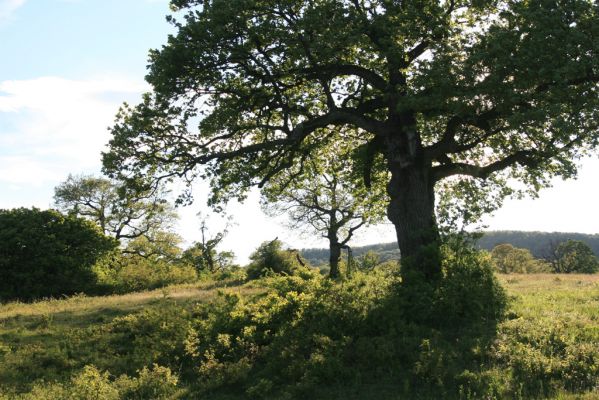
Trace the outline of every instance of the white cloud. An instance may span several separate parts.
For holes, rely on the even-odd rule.
[[[137,102],[140,93],[149,89],[145,82],[125,79],[102,79],[72,80],[56,77],[44,77],[30,80],[0,81],[0,208],[36,205],[44,208],[51,203],[54,187],[70,173],[98,173],[100,168],[100,152],[109,139],[107,127],[112,125],[116,111],[123,101]],[[542,191],[540,200],[509,201],[495,217],[485,219],[492,229],[516,229],[596,232],[599,225],[599,215],[594,211],[599,192],[596,185],[599,168],[599,161],[585,160],[579,181],[555,182],[555,188]],[[247,262],[247,257],[262,241],[271,240],[276,236],[295,247],[326,246],[326,242],[314,235],[310,240],[300,238],[297,232],[290,232],[262,214],[258,205],[257,195],[254,191],[245,205],[232,204],[228,211],[235,216],[236,224],[220,249],[234,249],[241,263]],[[197,218],[193,215],[200,209],[205,209],[205,187],[199,191],[194,206],[182,211],[181,232],[189,242],[197,239]],[[388,224],[364,233],[357,239],[354,245],[395,240],[393,227]]]
[[[31,157],[22,155],[18,156],[0,156],[0,182],[12,184],[11,186],[16,189],[22,184],[26,182],[30,186],[38,187],[47,181],[63,179],[63,177],[55,173],[51,170]]]
[[[55,185],[69,173],[78,173],[84,171],[98,171],[100,166],[100,152],[109,139],[107,128],[112,124],[115,114],[123,100],[131,99],[135,102],[141,92],[148,89],[144,82],[114,79],[101,79],[77,81],[54,77],[44,77],[30,80],[10,81],[0,82],[0,185],[10,184],[27,186],[34,185]]]
[[[26,0],[0,0],[0,22],[10,18],[16,10],[24,4]]]

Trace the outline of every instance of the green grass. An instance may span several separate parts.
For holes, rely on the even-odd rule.
[[[142,344],[128,343],[134,339],[123,332],[133,317],[146,318],[146,326],[142,334],[151,336],[156,329],[161,330],[160,322],[172,314],[178,323],[183,324],[188,310],[196,303],[214,298],[219,291],[238,293],[248,295],[263,290],[250,287],[236,287],[226,288],[224,283],[206,282],[193,285],[180,285],[149,291],[119,295],[92,297],[80,295],[62,299],[51,299],[30,303],[12,302],[0,306],[0,391],[28,391],[36,379],[42,379],[46,381],[64,380],[89,364],[109,369],[114,373],[133,373],[156,360],[151,356],[144,359],[140,354],[153,351],[156,358],[167,358],[168,354],[156,354],[167,352],[172,348],[161,349],[163,339],[158,335],[153,343]],[[129,352],[112,352],[110,347],[126,347]],[[164,333],[178,334],[163,329]],[[179,334],[187,334],[183,328]]]
[[[566,334],[599,345],[599,274],[590,275],[586,274],[538,274],[526,275],[514,274],[512,275],[500,275],[500,280],[513,300],[511,308],[512,317],[518,317],[504,323],[504,327],[509,327],[520,322],[525,322],[552,330],[562,327]]]
[[[512,299],[508,319],[499,326],[498,342],[495,349],[497,357],[511,368],[512,377],[518,369],[513,366],[522,367],[525,374],[520,380],[526,379],[528,386],[547,391],[547,398],[564,399],[599,399],[599,303],[599,274],[532,274],[528,275],[513,274],[498,276]],[[590,380],[595,382],[595,390],[590,393],[578,393],[581,383]],[[553,392],[550,387],[541,387],[541,383],[550,386],[554,376],[560,376],[561,381],[559,385],[567,384],[567,390],[558,386]],[[585,370],[585,376],[577,375],[578,370]],[[527,398],[526,390],[522,390],[522,398]]]
[[[219,291],[238,293],[246,297],[265,290],[254,286],[240,286],[225,288],[214,282],[205,282],[201,284],[172,286],[168,288],[116,296],[93,297],[77,296],[65,299],[40,301],[30,304],[16,302],[0,305],[0,393],[23,393],[31,391],[35,382],[67,382],[87,365],[93,365],[102,371],[108,370],[115,378],[123,374],[133,376],[144,367],[156,363],[171,368],[174,372],[191,370],[184,357],[186,336],[195,303],[212,300]],[[595,391],[581,390],[577,386],[581,379],[596,379],[599,374],[599,359],[584,357],[599,354],[599,275],[512,274],[498,276],[511,298],[508,319],[499,326],[496,339],[491,349],[483,349],[486,353],[484,373],[505,387],[510,387],[511,398],[538,398],[529,393],[547,393],[544,397],[559,400],[584,400],[599,399],[599,387]],[[324,398],[371,399],[392,398],[396,387],[370,384],[361,388],[348,388],[347,393],[322,391]],[[182,385],[194,378],[182,376]],[[576,375],[579,370],[588,375],[581,377]],[[595,376],[588,376],[589,370],[594,371]],[[589,368],[588,362],[598,364]]]

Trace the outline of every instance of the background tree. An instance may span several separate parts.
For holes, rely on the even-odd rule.
[[[105,171],[131,180],[150,174],[158,180],[180,175],[190,181],[198,177],[211,179],[213,204],[233,196],[242,197],[251,184],[261,186],[288,167],[300,164],[307,154],[317,150],[326,152],[333,134],[336,142],[346,140],[335,128],[351,127],[365,142],[362,164],[366,185],[376,163],[371,160],[382,155],[389,178],[387,217],[394,224],[402,257],[415,259],[403,267],[416,269],[431,281],[440,275],[437,222],[435,216],[435,188],[444,182],[486,181],[488,186],[474,192],[477,197],[498,192],[508,196],[510,182],[521,182],[534,194],[554,177],[575,177],[577,160],[597,148],[599,58],[599,4],[592,0],[476,0],[402,2],[383,0],[271,0],[267,1],[175,0],[172,6],[186,15],[182,21],[171,20],[178,31],[160,51],[151,51],[148,79],[154,88],[136,108],[125,106],[117,116],[109,151],[104,156]],[[191,121],[200,116],[199,131],[194,130]]]
[[[377,265],[381,264],[380,256],[377,252],[370,250],[357,258],[357,264],[360,269],[368,271],[374,269]]]
[[[594,273],[599,271],[599,261],[589,246],[582,241],[574,240],[568,240],[555,245],[552,249],[552,253],[549,261],[554,272],[559,273]]]
[[[176,214],[165,198],[166,193],[162,185],[153,190],[134,190],[116,181],[100,177],[88,176],[75,176],[69,175],[68,179],[56,187],[54,196],[55,206],[60,210],[66,213],[86,218],[97,223],[104,233],[119,240],[129,240],[143,236],[151,240],[160,231],[166,232],[170,229]]]
[[[381,221],[384,216],[384,200],[386,199],[384,185],[380,183],[386,176],[379,176],[369,191],[356,175],[351,160],[351,147],[342,142],[331,146],[330,151],[325,154],[314,153],[309,155],[303,164],[292,166],[271,179],[263,188],[263,208],[270,216],[277,216],[287,212],[289,219],[289,227],[318,234],[329,241],[329,276],[335,278],[339,276],[339,263],[342,249],[347,246],[357,230],[363,226]]]
[[[599,257],[599,234],[565,233],[567,232],[536,232],[514,231],[486,231],[477,242],[478,246],[485,249],[492,250],[496,245],[504,243],[509,243],[516,247],[525,248],[529,249],[535,258],[550,259],[553,251],[557,245],[561,242],[569,240],[578,240],[582,241],[591,247],[595,255]]]
[[[547,269],[546,265],[540,260],[535,259],[528,249],[517,248],[508,243],[497,245],[490,253],[493,264],[498,271],[502,273],[530,273],[546,271]]]
[[[28,300],[46,297],[54,297],[88,291],[95,285],[95,277],[92,267],[96,261],[116,247],[117,243],[114,239],[104,236],[94,223],[74,216],[65,216],[54,210],[45,210],[20,208],[9,210],[0,210],[0,300],[4,301],[13,299]]]

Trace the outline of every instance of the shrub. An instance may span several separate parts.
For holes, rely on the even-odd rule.
[[[244,283],[247,279],[247,273],[246,269],[238,266],[233,266],[225,270],[218,272],[212,275],[211,278],[218,282],[222,281],[226,281],[230,284],[240,284]]]
[[[42,381],[36,383],[28,393],[19,395],[13,394],[10,398],[14,400],[141,400],[145,399],[160,400],[173,400],[179,398],[183,393],[177,386],[178,378],[167,368],[154,365],[152,369],[144,368],[140,371],[138,378],[122,375],[113,381],[109,372],[102,372],[92,365],[87,365],[80,372],[72,377],[69,385],[58,383],[50,383]],[[3,399],[1,392],[0,399]]]
[[[195,269],[191,266],[184,264],[168,262],[167,260],[147,258],[137,255],[122,255],[118,252],[105,258],[94,266],[94,271],[98,277],[98,282],[101,286],[103,292],[118,293],[125,293],[143,290],[149,290],[174,284],[191,283],[198,281],[198,275]]]
[[[373,382],[390,379],[398,386],[423,388],[412,392],[439,398],[449,398],[458,393],[460,386],[469,385],[470,393],[486,393],[491,381],[466,379],[468,369],[479,368],[480,360],[476,349],[489,347],[495,327],[504,315],[506,297],[494,277],[489,258],[472,250],[460,252],[445,250],[444,277],[435,285],[413,280],[406,286],[394,269],[375,269],[367,274],[359,271],[341,284],[319,277],[275,276],[259,281],[270,289],[267,294],[248,299],[232,294],[222,294],[214,303],[197,305],[192,333],[188,339],[188,351],[198,368],[200,392],[213,394],[234,389],[238,396],[254,398],[294,398],[312,395],[317,388],[346,386],[348,382]]]
[[[464,245],[458,246],[452,246],[446,245],[443,249],[443,258],[442,265],[443,277],[433,298],[432,306],[437,315],[435,316],[437,323],[443,324],[445,328],[458,328],[467,329],[473,325],[486,326],[493,328],[503,319],[507,306],[507,296],[494,275],[492,261],[487,254]]]
[[[369,294],[363,292],[353,293],[322,278],[307,279],[295,277],[270,277],[267,283],[272,290],[266,295],[248,301],[235,294],[222,294],[213,304],[200,304],[196,310],[193,334],[188,339],[188,348],[197,365],[202,391],[209,391],[235,386],[243,393],[256,398],[273,398],[285,391],[294,392],[302,388],[306,389],[333,376],[337,380],[353,375],[344,366],[344,352],[349,344],[351,328],[358,328],[371,304],[366,299],[382,292],[376,289]]]
[[[250,257],[251,262],[247,268],[247,275],[249,279],[256,279],[270,273],[289,275],[293,275],[306,268],[301,264],[298,258],[299,254],[294,251],[282,249],[282,242],[276,239],[272,241],[262,243],[254,253]]]
[[[190,324],[190,317],[188,312],[182,307],[162,303],[156,307],[149,308],[139,313],[118,317],[107,324],[71,331],[66,337],[63,346],[66,352],[83,364],[94,364],[99,367],[109,369],[116,374],[131,374],[147,366],[157,364],[171,368],[178,371],[185,367],[189,368],[188,359],[185,350],[185,341]]]
[[[154,364],[150,370],[146,366],[140,371],[138,378],[132,378],[126,375],[119,377],[114,385],[118,388],[121,398],[129,400],[141,400],[145,399],[160,400],[169,400],[179,398],[182,392],[177,386],[179,380],[177,376],[173,374],[169,368],[164,367]]]
[[[0,300],[9,300],[13,299],[28,300],[45,297],[53,297],[89,291],[97,283],[92,268],[96,261],[117,246],[116,241],[103,235],[93,223],[73,216],[65,216],[56,211],[20,208],[11,210],[0,210]]]

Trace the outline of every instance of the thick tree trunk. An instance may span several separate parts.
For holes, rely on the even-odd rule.
[[[341,254],[341,244],[336,241],[330,240],[329,245],[330,252],[329,263],[330,267],[329,278],[335,279],[339,277],[340,273],[339,269],[339,265]]]
[[[390,197],[390,201],[387,212],[389,220],[394,224],[396,232],[401,255],[402,268],[410,269],[422,273],[427,281],[434,281],[440,274],[439,235],[434,212],[435,206],[434,183],[431,178],[428,166],[415,163],[402,167],[397,163],[390,162],[391,179],[388,185],[388,193]]]

